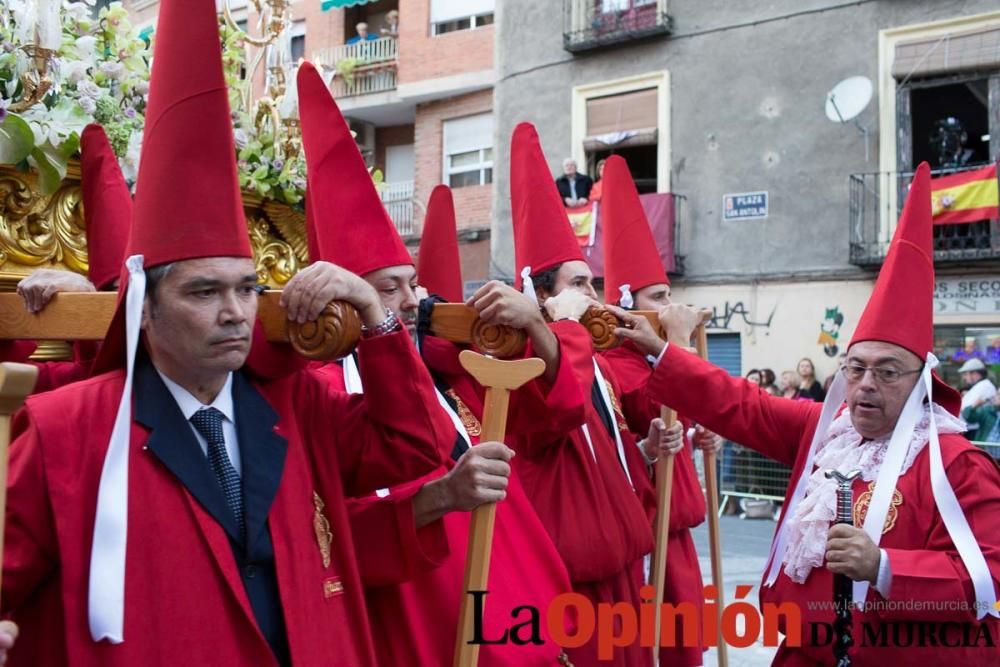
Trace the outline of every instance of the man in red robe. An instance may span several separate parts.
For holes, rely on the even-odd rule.
[[[643,560],[653,549],[652,532],[639,494],[649,490],[647,460],[676,452],[683,445],[680,424],[666,430],[661,423],[651,425],[640,446],[626,424],[620,408],[621,388],[605,359],[595,355],[591,339],[577,322],[568,319],[560,324],[583,335],[561,336],[562,351],[571,361],[581,387],[587,396],[583,425],[555,438],[527,436],[516,440],[514,469],[570,572],[573,589],[596,604],[618,602],[635,605],[638,614],[639,589],[644,582]],[[569,290],[583,293],[597,304],[590,270],[584,261],[553,183],[546,175],[549,170],[534,127],[523,122],[514,129],[511,152],[511,190],[517,273],[515,286],[542,303]],[[613,660],[616,665],[649,665],[652,652],[635,644],[614,650]],[[575,666],[606,664],[598,661],[596,640],[566,652]]]
[[[761,593],[761,604],[796,603],[802,619],[799,625],[782,624],[786,638],[774,660],[778,665],[833,665],[833,576],[842,574],[853,581],[853,600],[864,605],[853,610],[853,665],[877,665],[909,663],[995,665],[1000,628],[997,589],[1000,567],[1000,474],[991,458],[964,439],[957,393],[934,375],[932,315],[933,274],[929,168],[923,163],[918,169],[882,271],[847,352],[847,358],[823,405],[789,401],[774,397],[684,351],[679,344],[699,320],[696,311],[676,304],[665,309],[661,318],[671,338],[648,385],[649,396],[687,414],[719,432],[794,468]],[[853,484],[853,525],[836,523],[836,483],[824,475],[829,470],[861,472]]]
[[[628,308],[657,311],[670,304],[670,285],[626,161],[619,156],[611,156],[604,167],[601,219],[604,231],[604,264],[606,301]],[[667,556],[663,601],[676,605],[688,603],[698,610],[697,625],[700,634],[704,596],[701,570],[690,530],[704,522],[706,514],[705,499],[690,450],[686,447],[676,454],[673,472]],[[652,373],[651,359],[630,339],[603,354],[622,386],[622,408],[630,429],[638,433],[646,432],[652,422],[659,420],[661,406],[647,398],[646,386]],[[678,665],[702,665],[703,647],[678,645],[660,649],[661,664]],[[716,451],[722,442],[698,425],[692,443]],[[646,508],[655,520],[656,494],[651,492],[645,495],[653,505]],[[683,636],[682,616],[678,615],[675,636],[679,645]]]
[[[116,289],[131,222],[132,200],[115,155],[102,128],[91,123],[81,133],[81,185],[88,250],[86,277],[71,271],[39,269],[19,282],[17,291],[22,297],[29,313],[40,312],[57,292],[90,292]],[[97,342],[79,341],[73,345],[74,360],[35,363],[29,359],[37,347],[35,341],[1,340],[0,345],[0,360],[34,364],[40,370],[33,393],[40,393],[87,377],[98,348]]]
[[[497,459],[493,445],[480,443],[483,390],[457,363],[458,348],[444,340],[424,335],[420,349],[434,376],[437,397],[430,402],[451,420],[453,436],[440,453],[445,465],[417,480],[349,501],[352,523],[364,525],[402,499],[412,498],[417,508],[432,498],[430,512],[417,512],[416,527],[440,517],[448,537],[450,553],[438,566],[415,573],[383,568],[364,580],[377,653],[382,664],[446,665],[453,660],[464,576],[470,510],[484,500],[498,501],[490,576],[483,620],[483,638],[495,639],[524,618],[511,618],[516,607],[530,604],[543,612],[552,598],[571,589],[559,556],[513,475],[500,488],[473,493],[475,478],[499,465],[508,470],[507,458]],[[415,327],[417,314],[416,273],[410,256],[385,212],[348,127],[318,74],[308,63],[299,72],[299,98],[309,177],[311,213],[306,216],[312,256],[328,259],[357,272],[376,289],[385,307]],[[546,378],[513,393],[508,420],[508,434],[574,428],[582,418],[582,397],[570,364],[561,362],[558,342],[533,304],[512,289],[490,298],[493,308],[486,321],[526,329],[532,344],[527,353],[547,360]],[[461,281],[442,287],[435,275],[459,276],[454,214],[449,190],[443,186],[435,191],[425,218],[422,255],[436,253],[433,269],[424,266],[435,293],[461,297]],[[507,642],[481,646],[480,665],[556,665],[560,650],[545,633],[540,644]],[[336,388],[352,393],[367,393],[369,379],[356,368],[364,353],[344,359],[344,365],[324,364],[317,372]],[[582,312],[582,298],[567,298],[562,305]],[[449,238],[454,252],[446,252]]]
[[[256,273],[241,202],[214,6],[202,2],[169,0],[162,3],[132,238],[117,311],[97,364],[109,372],[29,399],[17,420],[11,452],[3,578],[3,614],[12,614],[22,632],[12,653],[15,664],[124,666],[166,664],[281,665],[376,664],[344,497],[414,478],[439,465],[442,443],[454,441],[448,420],[425,406],[433,401],[432,382],[395,317],[387,316],[372,286],[346,270],[319,262],[285,296],[290,318],[314,318],[324,303],[341,298],[357,307],[364,323],[362,364],[372,381],[364,397],[345,396],[306,372],[266,382],[252,380],[242,372],[256,312]],[[398,553],[401,561],[439,556],[448,548],[439,521],[417,535],[425,553]],[[373,532],[357,539],[373,551],[398,551],[400,546]],[[413,506],[400,523],[413,523]]]

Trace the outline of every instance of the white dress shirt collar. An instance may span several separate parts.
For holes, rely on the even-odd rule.
[[[210,405],[205,405],[192,394],[169,378],[157,369],[158,374],[175,400],[187,421],[199,410],[208,407],[213,407],[219,410],[230,423],[235,423],[234,405],[232,395],[232,371],[228,375],[226,381],[214,400]]]

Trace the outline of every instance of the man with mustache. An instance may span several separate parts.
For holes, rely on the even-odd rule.
[[[16,620],[21,632],[10,655],[19,665],[121,667],[162,664],[274,666],[376,665],[345,497],[416,478],[440,463],[440,449],[454,438],[447,418],[425,408],[434,400],[431,380],[394,315],[387,316],[372,286],[343,268],[320,262],[303,271],[282,297],[290,318],[312,319],[335,298],[352,304],[362,317],[361,364],[372,379],[365,396],[346,396],[307,372],[263,381],[244,372],[257,310],[257,275],[239,191],[230,116],[214,5],[197,0],[166,0],[161,6],[129,255],[119,288],[119,304],[97,362],[97,376],[29,399],[16,421],[11,449],[1,613]],[[419,537],[429,552],[447,550],[441,525],[429,524]],[[375,532],[358,537],[393,552],[398,547]],[[9,626],[0,627],[0,647],[9,644]]]
[[[673,304],[660,317],[670,336],[647,388],[649,395],[734,440],[794,468],[761,591],[761,603],[797,603],[802,626],[780,628],[786,637],[774,660],[777,665],[835,665],[831,644],[813,637],[831,637],[833,575],[844,575],[853,581],[853,600],[866,606],[853,610],[853,665],[871,665],[921,661],[931,664],[995,665],[1000,633],[997,585],[1000,574],[1000,478],[995,462],[963,438],[965,426],[957,417],[960,403],[957,393],[934,375],[932,299],[934,281],[929,167],[919,166],[880,276],[847,350],[847,357],[823,405],[779,399],[703,361],[682,349],[700,316],[693,309]],[[824,475],[830,469],[861,472],[853,485],[854,525],[835,524],[836,482]]]

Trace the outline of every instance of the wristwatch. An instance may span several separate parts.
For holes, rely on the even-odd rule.
[[[394,313],[389,307],[385,307],[386,317],[379,323],[371,328],[362,324],[361,331],[361,335],[362,339],[369,339],[393,333],[401,330],[402,326],[399,320]]]

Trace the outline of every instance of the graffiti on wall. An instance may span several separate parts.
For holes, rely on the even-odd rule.
[[[835,357],[839,352],[838,342],[840,330],[844,322],[844,317],[837,306],[825,309],[825,318],[820,324],[820,333],[817,343],[823,345],[823,350],[827,357]]]
[[[777,308],[776,305],[765,321],[758,321],[753,319],[751,311],[740,301],[732,303],[727,300],[721,311],[717,306],[713,306],[711,319],[705,325],[706,329],[720,329],[731,330],[734,317],[738,325],[740,323],[751,329],[762,328],[769,329]]]

